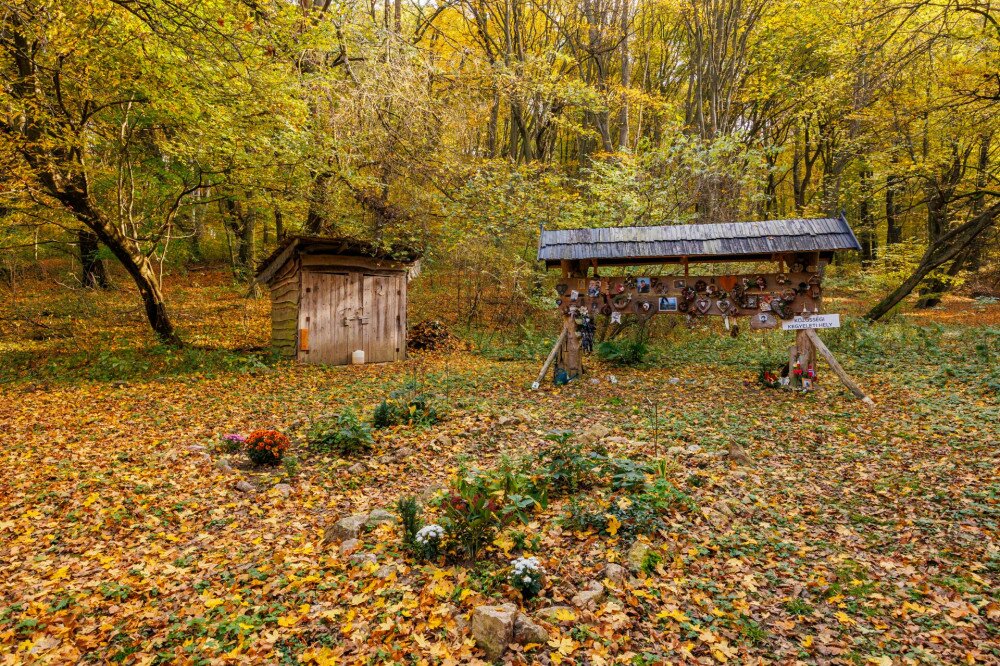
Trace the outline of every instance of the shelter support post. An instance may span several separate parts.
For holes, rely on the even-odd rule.
[[[820,338],[814,329],[807,329],[798,333],[804,333],[806,338],[811,342],[815,350],[826,360],[830,367],[840,380],[851,392],[865,403],[869,405],[874,405],[874,401],[862,391],[846,372]]]
[[[581,349],[581,341],[577,332],[577,328],[575,320],[573,316],[566,316],[563,331],[565,337],[559,356],[559,360],[558,367],[563,368],[571,379],[582,375],[583,371]]]

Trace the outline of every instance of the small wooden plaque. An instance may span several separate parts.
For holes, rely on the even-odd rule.
[[[302,351],[309,351],[308,336],[308,329],[300,329],[299,338],[300,338],[299,349]]]

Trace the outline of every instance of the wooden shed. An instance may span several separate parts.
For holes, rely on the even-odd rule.
[[[359,350],[364,352],[364,363],[376,363],[400,360],[406,356],[407,283],[419,265],[417,252],[409,249],[382,250],[368,243],[351,239],[304,236],[287,237],[272,254],[261,263],[256,278],[270,288],[272,307],[272,347],[279,354],[305,362],[336,365],[351,363],[353,354]]]

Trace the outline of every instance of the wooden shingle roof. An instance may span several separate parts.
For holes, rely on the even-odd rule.
[[[414,248],[399,246],[386,248],[353,238],[296,235],[286,237],[270,255],[260,262],[255,278],[262,283],[268,283],[287,261],[296,254],[321,254],[347,256],[360,256],[408,264],[416,262],[421,256],[419,251]]]
[[[667,225],[659,226],[542,230],[538,250],[538,259],[550,266],[565,260],[598,260],[599,264],[637,265],[645,263],[672,263],[687,259],[693,262],[708,260],[767,260],[777,254],[803,252],[831,253],[836,250],[860,250],[860,244],[842,214],[837,218],[793,219],[727,223]]]

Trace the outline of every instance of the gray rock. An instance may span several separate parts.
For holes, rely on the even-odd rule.
[[[374,575],[377,578],[381,579],[385,579],[389,578],[394,574],[398,572],[398,566],[386,564],[379,568]]]
[[[751,460],[749,456],[743,448],[736,442],[730,442],[728,454],[730,459],[738,464],[750,464]]]
[[[349,557],[349,561],[356,566],[362,566],[367,563],[376,564],[377,562],[377,556],[373,553],[354,553]]]
[[[553,624],[558,624],[562,621],[557,616],[562,612],[566,612],[571,613],[575,618],[575,610],[569,606],[563,605],[554,605],[538,610],[535,614],[536,617]]]
[[[340,553],[343,555],[348,555],[353,553],[358,550],[361,546],[361,542],[356,538],[354,539],[349,539],[342,542],[340,546]]]
[[[216,468],[225,472],[232,472],[233,470],[232,466],[228,458],[223,457],[218,459],[215,463]]]
[[[515,618],[513,632],[513,641],[521,645],[534,644],[545,645],[549,639],[549,634],[544,628],[532,621],[529,617],[522,613],[518,613]]]
[[[375,509],[369,513],[366,525],[370,527],[388,523],[393,523],[396,519],[392,513],[384,509]]]
[[[202,445],[190,445],[186,448],[190,451],[194,451],[196,452],[201,451],[205,451],[206,447]]]
[[[580,435],[578,440],[586,444],[591,444],[596,443],[611,434],[611,430],[602,424],[596,424],[587,429]]]
[[[324,542],[331,543],[357,538],[362,528],[368,520],[368,514],[356,514],[341,519],[326,528],[324,534]]]
[[[503,426],[517,424],[519,421],[518,417],[511,415],[502,415],[498,420],[498,425]]]
[[[446,447],[450,447],[454,444],[452,438],[447,435],[443,434],[437,437],[437,441],[441,446]]]
[[[358,462],[348,468],[348,472],[355,475],[364,473],[367,469],[364,463]]]
[[[672,377],[668,380],[671,385],[676,385],[680,383],[680,379],[676,377]]]
[[[572,600],[573,605],[579,608],[585,608],[590,606],[599,604],[605,597],[605,588],[600,582],[594,581],[587,582],[586,588],[575,595]]]
[[[256,492],[255,486],[244,480],[240,480],[234,486],[237,491],[244,493],[252,493]]]
[[[646,559],[647,555],[651,550],[651,547],[646,543],[637,540],[630,548],[627,554],[627,559],[630,569],[635,572],[642,571],[642,566]]]
[[[624,583],[628,576],[628,572],[626,568],[616,563],[606,563],[604,570],[604,577],[614,583],[620,585]]]
[[[406,447],[401,447],[390,454],[392,460],[397,461],[401,461],[412,456],[415,452],[414,448]]]
[[[667,449],[667,453],[671,455],[680,455],[686,452],[685,451],[684,447],[678,446],[674,446]]]
[[[286,483],[279,483],[274,486],[274,490],[278,492],[281,496],[286,498],[289,497],[293,490],[291,485]]]
[[[702,452],[702,446],[695,444],[691,444],[686,448],[686,452],[690,454],[696,454]]]
[[[505,651],[508,645],[513,639],[514,626],[517,610],[513,604],[506,604],[499,606],[479,606],[474,609],[471,618],[471,633],[477,645],[485,651],[488,660],[493,661],[499,658]]]
[[[436,484],[432,484],[420,491],[419,499],[425,503],[430,501],[438,492],[445,489],[444,485]]]

